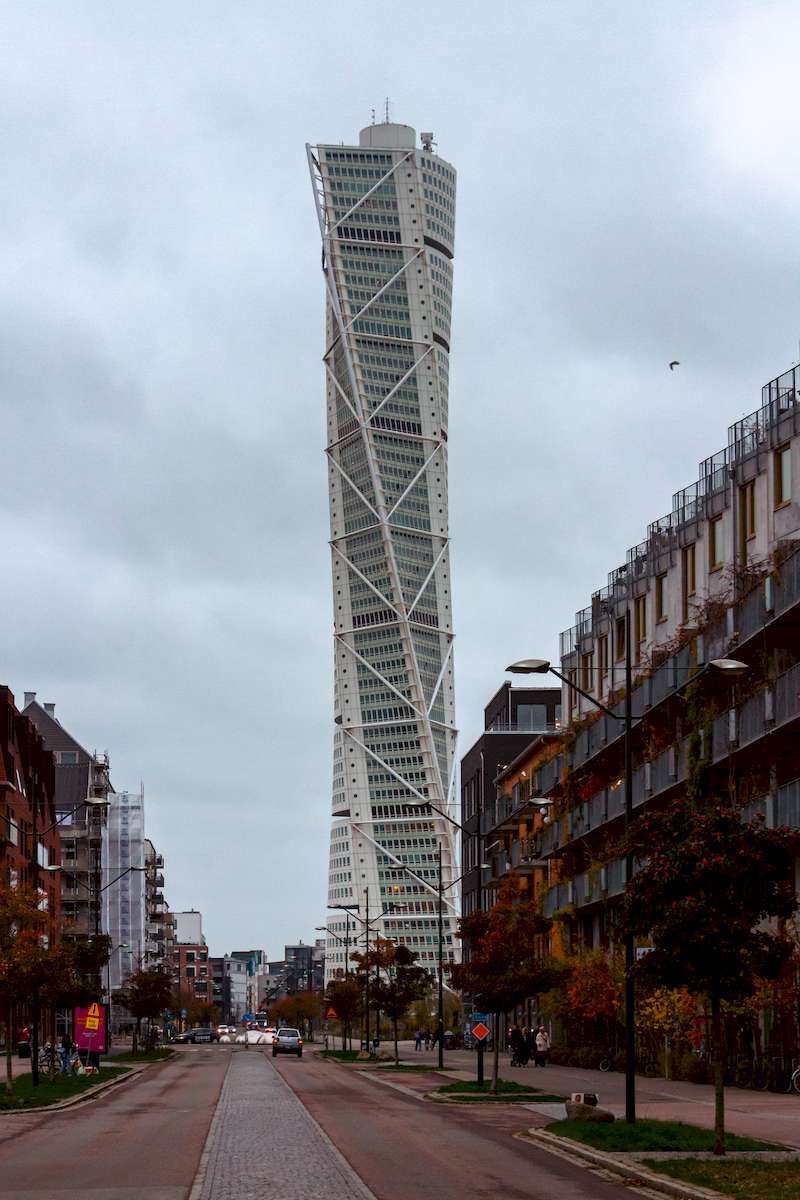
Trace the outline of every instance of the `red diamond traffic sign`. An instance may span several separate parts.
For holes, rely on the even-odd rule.
[[[490,1029],[482,1022],[480,1022],[472,1028],[471,1032],[473,1037],[482,1042],[490,1033]]]

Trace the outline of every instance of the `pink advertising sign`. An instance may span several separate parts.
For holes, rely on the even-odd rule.
[[[78,1049],[93,1051],[101,1054],[107,1052],[107,1009],[105,1005],[98,1003],[94,1003],[85,1008],[75,1007],[73,1014],[73,1033],[74,1041]]]

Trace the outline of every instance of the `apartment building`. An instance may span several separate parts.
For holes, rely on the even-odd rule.
[[[229,955],[209,959],[210,970],[213,982],[213,1002],[219,1008],[221,1022],[237,1024],[248,1013],[255,1013],[257,1009],[248,1005],[248,966],[247,962]]]
[[[34,725],[16,706],[13,694],[7,687],[0,687],[0,880],[13,886],[34,884],[34,822],[40,905],[49,917],[42,937],[52,944],[60,939],[61,913],[60,886],[57,875],[44,869],[61,861],[60,841],[55,800],[55,761]]]
[[[622,689],[624,683],[625,615],[630,610],[634,667],[633,806],[668,802],[683,794],[698,753],[720,795],[733,795],[748,813],[764,812],[768,825],[800,826],[800,434],[800,368],[795,368],[765,385],[760,408],[730,427],[727,446],[701,463],[697,482],[675,494],[671,514],[651,523],[645,540],[631,550],[561,638],[561,668],[569,681],[562,698],[571,725],[557,744],[538,748],[527,769],[531,782],[526,803],[549,800],[529,846],[540,880],[545,914],[562,914],[564,935],[573,945],[602,946],[608,943],[607,905],[625,889],[625,861],[612,850],[624,820]],[[522,789],[515,794],[508,775],[498,778],[500,803],[508,808],[504,849],[510,866],[523,838],[513,831],[513,821],[522,816]],[[712,664],[727,657],[744,663],[747,671],[735,678]],[[616,716],[605,715],[575,690],[576,686],[605,703]]]
[[[62,913],[65,938],[83,938],[102,931],[103,844],[107,818],[107,806],[82,803],[86,801],[107,801],[112,791],[108,755],[87,751],[56,719],[54,703],[38,704],[35,692],[25,692],[24,715],[32,722],[55,761],[55,813],[59,820],[61,863],[60,881]]]
[[[111,938],[112,953],[107,975],[111,993],[123,987],[131,974],[147,961],[146,872],[145,866],[144,795],[125,792],[112,792],[109,796],[109,806],[103,841],[103,858],[102,925]]]
[[[158,852],[150,839],[144,837],[143,846],[145,871],[144,876],[145,930],[145,964],[149,967],[163,966],[171,960],[174,939],[171,935],[172,926],[169,921],[170,916],[164,893],[164,856]]]
[[[556,736],[561,724],[561,692],[559,688],[514,687],[506,680],[484,709],[484,731],[462,758],[460,762],[462,842],[462,914],[466,916],[477,909],[491,907],[496,893],[493,878],[479,866],[486,860],[487,850],[496,839],[483,837],[495,823],[496,797],[496,779],[498,772],[518,757],[533,740]]]

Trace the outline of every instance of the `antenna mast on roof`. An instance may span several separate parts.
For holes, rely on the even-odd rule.
[[[371,123],[374,127],[375,123],[375,110],[374,106],[371,110]]]
[[[390,102],[388,96],[385,100],[385,123],[390,124]]]

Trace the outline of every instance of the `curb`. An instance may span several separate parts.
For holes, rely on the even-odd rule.
[[[571,1142],[565,1146],[565,1139],[536,1128],[513,1134],[515,1138],[526,1141],[545,1151],[554,1153],[571,1161],[576,1165],[599,1167],[631,1183],[649,1188],[680,1200],[731,1200],[726,1194],[668,1178],[637,1165],[629,1165],[613,1155]]]
[[[213,1138],[218,1124],[221,1118],[221,1107],[220,1103],[231,1067],[233,1059],[231,1054],[215,1105],[215,1109],[209,1127],[189,1194],[187,1200],[199,1200],[204,1186],[207,1173]]]
[[[315,1128],[323,1142],[327,1145],[343,1174],[347,1178],[354,1190],[360,1194],[363,1200],[378,1200],[375,1194],[364,1181],[352,1165],[331,1139],[307,1107],[301,1097],[294,1089],[286,1078],[270,1063],[271,1067],[286,1089],[302,1108],[307,1118]],[[188,1200],[198,1200],[192,1191]]]
[[[495,1106],[499,1104],[528,1104],[538,1102],[535,1094],[527,1095],[523,1094],[499,1095],[494,1099],[489,1094],[483,1095],[479,1093],[473,1094],[479,1098],[473,1099],[471,1094],[444,1094],[433,1092],[423,1093],[424,1099],[434,1102],[462,1106],[472,1106],[483,1103]]]
[[[59,1112],[79,1104],[91,1101],[106,1091],[129,1082],[155,1063],[148,1063],[143,1065],[126,1068],[126,1073],[121,1077],[97,1084],[78,1095],[52,1105],[31,1106],[5,1111],[0,1111],[0,1120],[5,1117],[13,1117],[34,1115],[47,1115],[51,1113]]]

